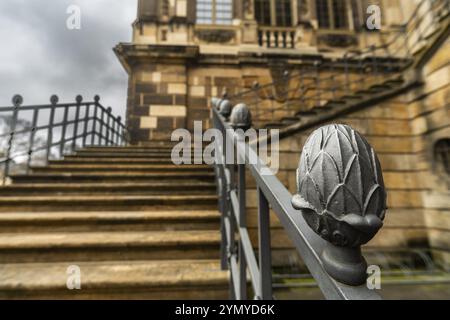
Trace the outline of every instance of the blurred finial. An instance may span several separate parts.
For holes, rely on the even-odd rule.
[[[22,105],[23,101],[23,97],[21,95],[17,94],[13,96],[12,101],[12,102],[15,107],[20,107]]]
[[[250,128],[252,124],[252,118],[251,113],[247,105],[243,103],[240,103],[234,107],[231,113],[230,120],[231,126],[235,129],[241,129],[246,130]]]
[[[81,95],[77,95],[76,97],[76,101],[79,105],[83,100],[83,97]]]
[[[56,105],[59,101],[59,97],[57,95],[53,95],[50,97],[50,101],[52,105]]]

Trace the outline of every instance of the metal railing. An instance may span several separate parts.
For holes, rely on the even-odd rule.
[[[272,174],[267,174],[269,170],[254,149],[255,141],[247,143],[242,131],[251,126],[251,113],[244,103],[234,107],[231,113],[230,122],[227,121],[229,114],[217,110],[220,99],[213,99],[213,127],[222,134],[222,140],[215,139],[216,156],[215,167],[221,217],[221,268],[230,270],[230,298],[235,299],[248,299],[248,274],[255,299],[272,299],[273,295],[271,254],[270,209],[274,212],[324,295],[328,299],[380,299],[379,295],[365,286],[367,265],[361,254],[360,245],[371,239],[381,226],[385,208],[385,193],[376,155],[369,167],[372,171],[361,172],[359,179],[372,178],[376,181],[381,180],[375,189],[380,192],[380,207],[371,206],[372,212],[340,212],[336,219],[327,217],[330,212],[316,209],[310,198],[320,192],[304,191],[301,182],[311,175],[322,175],[323,180],[334,175],[331,167],[315,173],[299,168],[297,179],[298,195],[292,196],[283,184]],[[256,257],[247,225],[246,174],[247,168],[256,183],[258,228],[258,256]],[[342,126],[338,128],[331,127],[326,129],[338,131],[347,130],[361,143],[360,148],[373,151],[361,136],[350,128]],[[357,183],[351,185],[344,180],[338,185],[328,185],[329,189],[342,186],[357,193]],[[328,147],[348,153],[349,148],[336,143]],[[317,222],[322,227],[316,230],[312,217],[329,220]],[[352,156],[353,161],[363,161],[357,156]],[[301,156],[312,152],[305,148]],[[226,162],[229,156],[233,159],[233,163]]]
[[[111,107],[106,108],[100,104],[100,96],[95,96],[93,101],[84,103],[81,95],[77,96],[74,103],[58,103],[59,99],[56,95],[51,96],[49,105],[38,105],[22,106],[23,98],[19,95],[15,95],[12,100],[13,106],[0,108],[0,118],[5,123],[3,132],[0,132],[0,145],[3,149],[3,155],[0,155],[0,166],[4,166],[2,180],[4,185],[11,172],[11,168],[16,160],[20,161],[24,170],[29,173],[32,162],[38,157],[47,163],[52,158],[61,158],[66,153],[73,152],[76,148],[88,146],[102,146],[123,145],[128,142],[128,135],[127,130],[120,117],[113,116]]]
[[[257,126],[284,117],[301,117],[302,113],[320,110],[328,104],[355,94],[366,94],[371,91],[375,92],[377,88],[388,82],[401,79],[404,71],[413,66],[418,54],[425,46],[430,37],[440,30],[440,26],[445,26],[444,21],[449,19],[450,0],[421,0],[408,21],[388,31],[379,32],[380,44],[373,44],[361,50],[348,50],[339,57],[329,58],[317,58],[310,63],[305,60],[300,69],[286,71],[283,77],[262,86],[256,81],[251,88],[227,98],[234,103],[245,102],[251,109],[254,116],[254,122]]]

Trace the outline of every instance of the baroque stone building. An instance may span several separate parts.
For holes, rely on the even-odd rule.
[[[430,248],[439,260],[448,261],[450,245],[449,149],[450,123],[448,108],[450,79],[448,27],[448,12],[435,19],[444,25],[431,30],[410,22],[416,17],[433,11],[418,0],[369,1],[364,0],[139,0],[137,20],[133,23],[133,39],[131,43],[121,43],[114,50],[129,75],[127,119],[133,144],[140,144],[152,140],[168,141],[174,128],[186,128],[192,130],[194,120],[202,120],[206,129],[210,124],[211,98],[227,94],[231,97],[243,91],[274,82],[278,83],[269,94],[258,92],[259,110],[272,110],[266,118],[256,118],[258,126],[278,124],[282,131],[280,171],[277,175],[291,191],[295,191],[295,171],[305,138],[317,126],[331,122],[348,123],[365,135],[380,155],[388,191],[388,212],[386,226],[371,244],[375,248]],[[274,105],[284,106],[287,100],[282,98],[283,86],[290,88],[298,86],[298,78],[282,82],[285,72],[302,74],[303,70],[310,70],[318,61],[329,66],[320,75],[331,75],[336,88],[320,97],[316,106],[333,107],[326,105],[344,84],[340,76],[348,66],[343,64],[348,54],[362,52],[368,47],[384,45],[392,32],[408,35],[395,52],[386,51],[372,60],[380,62],[401,63],[404,56],[412,56],[413,66],[401,73],[403,84],[397,89],[371,99],[367,98],[344,113],[333,113],[324,117],[297,101],[295,112],[274,112]],[[372,75],[359,78],[359,63],[372,59],[363,57],[347,61],[351,70],[349,77],[355,81],[375,85],[383,82],[386,65]],[[274,223],[273,246],[279,249],[279,261],[290,260],[290,245],[278,223]],[[369,30],[366,23],[376,12],[371,5],[381,9],[381,30]],[[356,95],[356,85],[350,85],[346,96]],[[251,105],[254,97],[250,94],[239,98]],[[320,90],[315,89],[309,97],[317,95]],[[314,82],[318,78],[301,80]],[[307,118],[313,122],[302,123]]]

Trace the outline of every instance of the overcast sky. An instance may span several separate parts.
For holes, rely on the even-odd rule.
[[[77,94],[82,94],[86,101],[92,101],[95,94],[100,94],[104,106],[111,106],[116,114],[124,115],[125,109],[127,85],[127,75],[111,49],[120,42],[129,42],[131,38],[131,24],[136,16],[137,0],[0,0],[0,106],[10,106],[13,94],[20,93],[24,98],[24,105],[48,103],[51,94],[58,94],[61,102],[72,102]],[[66,9],[71,5],[78,5],[81,10],[81,30],[70,30],[65,26],[69,16]]]

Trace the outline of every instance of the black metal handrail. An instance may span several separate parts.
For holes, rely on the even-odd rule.
[[[257,143],[246,143],[242,130],[251,127],[251,114],[246,105],[235,106],[231,113],[230,122],[226,122],[229,114],[217,110],[220,99],[213,99],[212,121],[214,128],[222,133],[222,139],[215,139],[216,156],[215,167],[217,188],[219,197],[219,208],[221,215],[221,255],[222,269],[230,269],[230,295],[232,299],[247,299],[247,271],[250,276],[250,280],[255,299],[273,299],[270,228],[270,208],[276,214],[289,237],[324,295],[328,299],[380,299],[379,295],[365,286],[365,260],[360,256],[359,242],[352,243],[355,247],[347,247],[348,243],[332,243],[325,240],[328,236],[322,232],[319,237],[305,219],[313,208],[296,210],[293,205],[295,199],[281,182],[272,174],[268,174],[269,169],[253,148]],[[246,205],[246,168],[250,171],[256,185],[258,209],[258,258],[256,257],[247,226]],[[328,230],[334,235],[337,231],[345,240],[346,236],[351,238],[351,232],[346,234],[338,228],[339,231]],[[359,263],[357,268],[345,269],[355,261]],[[383,218],[383,212],[373,212],[373,216]],[[344,275],[334,272],[337,265]],[[341,262],[350,257],[351,263]],[[230,157],[235,161],[231,164],[227,162]],[[327,252],[333,252],[330,259]],[[325,175],[333,173],[321,172]],[[303,174],[299,168],[298,174]],[[370,174],[365,172],[363,177]]]
[[[322,107],[322,98],[327,95],[331,96],[329,100],[336,100],[352,94],[356,91],[368,91],[372,86],[380,85],[389,80],[398,79],[406,69],[413,65],[414,55],[421,47],[428,37],[440,24],[442,17],[448,17],[450,5],[450,0],[421,0],[417,5],[413,13],[407,22],[388,32],[380,32],[381,45],[373,45],[360,50],[347,50],[340,58],[330,59],[321,58],[313,62],[312,66],[304,67],[300,70],[286,71],[283,77],[265,85],[255,82],[251,89],[245,90],[226,98],[235,103],[245,101],[253,112],[255,123],[266,121],[267,116],[273,115],[278,111],[286,111],[285,117],[295,116],[298,111],[308,111],[315,107]],[[258,110],[265,101],[272,105],[267,110]],[[305,86],[302,82],[309,78],[314,79],[311,83]],[[289,89],[289,84],[294,83],[298,80],[301,84]],[[306,96],[310,91],[315,91],[315,98]],[[281,93],[276,90],[280,87],[284,88]],[[324,77],[323,73],[332,73]],[[383,39],[387,35],[389,39]]]
[[[9,119],[10,124],[5,133],[0,133],[0,141],[7,141],[3,156],[0,156],[0,163],[3,167],[2,184],[6,184],[7,178],[11,172],[11,165],[16,159],[25,158],[26,164],[25,170],[28,174],[34,157],[41,152],[45,154],[43,158],[47,163],[52,157],[59,158],[63,157],[65,153],[72,152],[77,148],[89,145],[96,146],[102,146],[123,145],[129,142],[128,131],[121,118],[113,116],[111,107],[105,108],[100,102],[100,96],[95,96],[93,101],[84,103],[81,95],[77,96],[74,103],[58,103],[59,99],[55,94],[50,99],[51,104],[23,106],[23,98],[19,95],[15,95],[12,100],[13,106],[9,107],[0,107],[0,118]],[[18,128],[21,122],[25,122],[22,128]],[[25,138],[25,141],[18,141],[19,137]],[[56,140],[55,136],[60,136]]]

